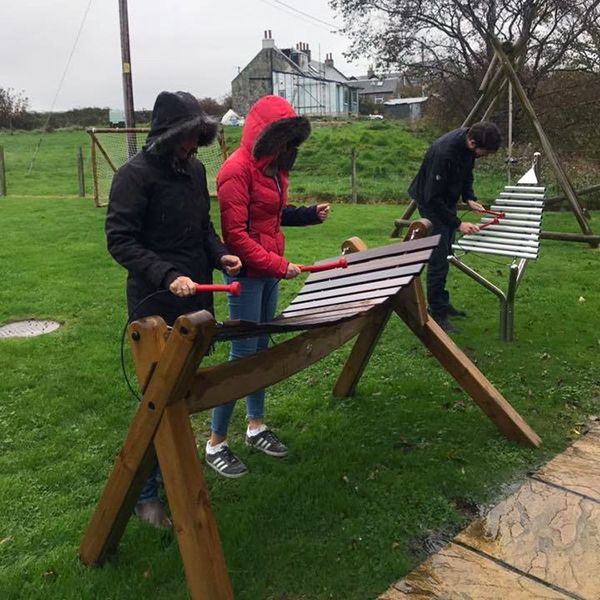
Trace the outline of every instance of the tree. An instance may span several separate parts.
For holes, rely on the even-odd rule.
[[[12,130],[13,127],[18,125],[19,120],[25,116],[28,105],[28,99],[24,96],[22,92],[16,92],[10,88],[0,88],[0,128],[7,128]]]
[[[521,56],[518,69],[527,71],[526,84],[530,93],[535,92],[539,82],[553,71],[584,71],[598,74],[600,70],[600,0],[330,0],[330,4],[344,19],[346,32],[352,41],[349,57],[371,56],[379,67],[398,68],[416,80],[432,84],[449,79],[461,83],[459,96],[449,99],[469,106],[493,54],[489,35],[514,44],[516,56]],[[470,91],[470,98],[464,99],[464,90]]]
[[[202,109],[209,115],[220,119],[227,111],[231,106],[231,96],[225,96],[222,101],[209,97],[202,98],[198,100]]]

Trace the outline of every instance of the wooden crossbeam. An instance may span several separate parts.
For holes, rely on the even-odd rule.
[[[208,409],[242,397],[288,378],[328,355],[358,334],[374,316],[360,316],[335,327],[329,326],[309,331],[251,356],[200,370],[194,378],[188,403],[190,413]]]

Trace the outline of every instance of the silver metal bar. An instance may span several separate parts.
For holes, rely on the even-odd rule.
[[[521,232],[506,232],[493,230],[489,227],[482,230],[476,234],[469,234],[469,236],[480,236],[493,238],[493,237],[517,240],[538,241],[540,236],[535,233]]]
[[[544,195],[543,193],[528,193],[524,190],[517,192],[501,192],[499,195],[504,198],[509,198],[534,199],[543,199]]]
[[[529,227],[511,226],[502,224],[494,225],[487,226],[484,231],[504,231],[517,232],[530,233],[539,237],[540,229],[539,225],[537,226],[528,223]],[[501,223],[505,223],[504,219]]]
[[[510,251],[478,247],[468,244],[454,244],[453,248],[457,250],[462,250],[467,252],[471,251],[484,254],[503,256],[507,256],[513,258],[526,258],[536,260],[537,258],[537,254],[525,252],[526,251]]]
[[[494,202],[498,205],[509,206],[514,206],[536,207],[544,208],[544,202],[537,200],[522,200],[501,198],[497,198]]]
[[[539,227],[542,219],[536,218],[534,221],[533,219],[527,220],[523,220],[520,215],[518,219],[507,216],[501,220],[501,224],[522,226],[529,227]],[[482,219],[482,223],[485,223],[494,219],[486,217]]]
[[[496,295],[500,304],[500,312],[499,327],[501,340],[505,338],[506,322],[506,294],[499,288],[469,266],[464,263],[458,258],[450,254],[447,258],[448,262],[453,265],[489,291]]]
[[[507,243],[496,243],[490,240],[478,240],[468,236],[466,236],[456,242],[463,247],[466,244],[477,247],[504,250],[511,252],[522,252],[537,253],[537,248],[532,248],[525,246],[521,246],[517,244]]]
[[[509,266],[509,279],[508,286],[504,308],[505,313],[503,341],[512,341],[514,328],[514,303],[518,281],[519,266],[514,263]]]
[[[518,192],[522,191],[536,193],[545,193],[545,187],[539,186],[530,186],[520,185],[518,186],[505,186],[505,190],[508,192],[516,191]]]
[[[518,267],[517,284],[519,283],[522,277],[528,262],[526,259],[520,259],[517,265]]]
[[[526,215],[534,215],[539,218],[541,216],[543,209],[535,207],[501,206],[497,204],[493,204],[490,210],[495,210],[504,212],[507,214],[514,214],[515,216]]]
[[[503,302],[506,300],[506,295],[503,291],[472,268],[453,255],[449,255],[447,259],[450,263],[466,274],[494,294]]]
[[[462,239],[466,241],[477,240],[488,243],[502,245],[514,245],[525,246],[535,248],[539,247],[539,238],[511,237],[518,234],[506,234],[490,232],[485,230],[478,234],[469,234],[468,236],[464,236]]]

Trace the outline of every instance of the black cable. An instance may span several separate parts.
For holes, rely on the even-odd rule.
[[[136,314],[142,305],[150,299],[158,295],[166,293],[172,293],[168,290],[158,290],[144,297],[133,309],[125,324],[122,333],[120,347],[120,355],[122,372],[125,380],[130,391],[137,400],[141,402],[141,398],[134,388],[129,379],[126,371],[124,353],[124,344],[125,338],[129,324],[134,320]]]
[[[158,295],[168,293],[172,293],[168,290],[158,290],[148,295],[135,305],[123,328],[121,337],[120,348],[120,357],[123,376],[131,393],[139,402],[141,398],[132,384],[127,374],[125,363],[124,349],[126,336],[128,327],[132,321],[133,321],[141,306],[150,299]],[[270,300],[271,296],[281,280],[277,279],[271,286],[266,296],[265,306]],[[268,334],[270,342],[276,344],[271,334]]]

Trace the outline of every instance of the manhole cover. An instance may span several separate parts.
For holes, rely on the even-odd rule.
[[[37,336],[52,332],[60,327],[60,323],[54,321],[44,320],[27,320],[5,324],[7,325],[0,326],[0,338],[21,337],[28,337]]]

